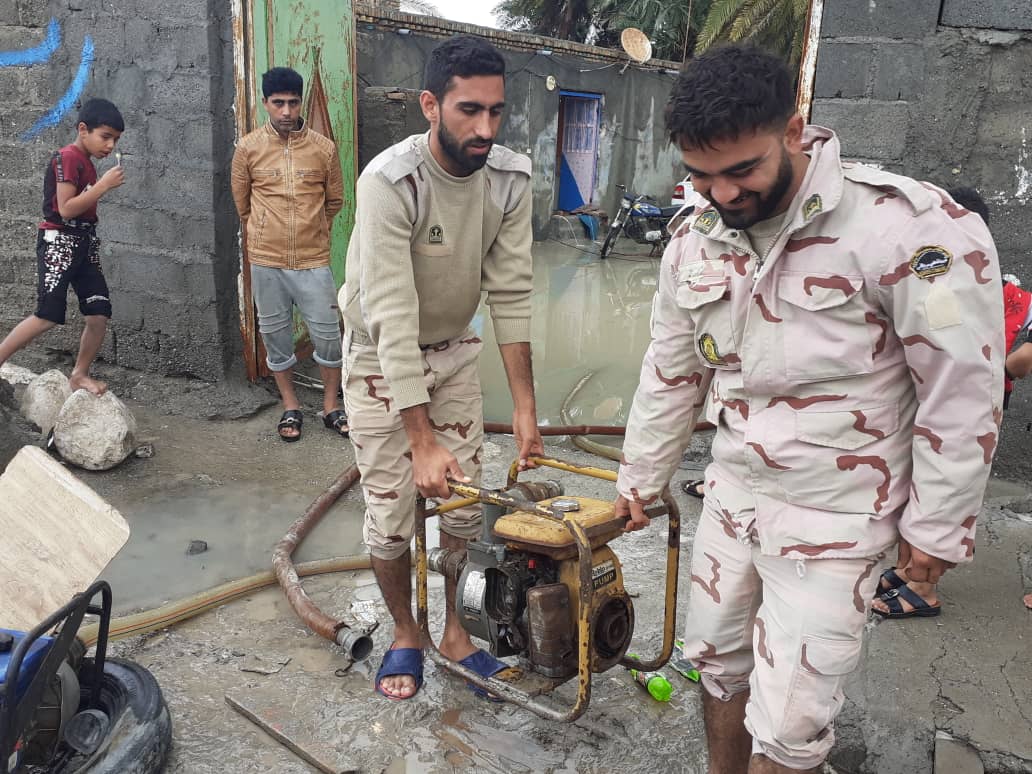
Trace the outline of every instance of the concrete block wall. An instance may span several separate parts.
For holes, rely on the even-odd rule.
[[[0,51],[22,50],[44,42],[52,18],[60,27],[61,43],[48,60],[29,67],[0,67],[0,88],[17,107],[0,116],[0,290],[6,302],[0,310],[0,332],[5,332],[35,307],[35,232],[41,213],[43,170],[52,151],[74,140],[75,115],[82,100],[99,95],[116,102],[126,119],[126,130],[119,144],[127,183],[103,198],[99,209],[102,264],[111,289],[114,317],[101,357],[119,365],[165,374],[188,374],[213,381],[239,365],[240,342],[236,293],[237,258],[235,213],[229,193],[228,167],[233,149],[233,82],[229,0],[176,0],[160,5],[141,0],[113,3],[91,0],[0,0]],[[23,134],[62,97],[79,68],[86,35],[92,39],[95,58],[81,96],[56,124],[29,140]],[[80,328],[74,294],[69,294],[69,324],[41,338],[39,346],[76,350]],[[114,161],[104,160],[96,164],[101,175]]]
[[[1025,0],[887,0],[873,4],[839,0],[826,0],[818,58],[812,121],[838,130],[845,154],[945,186],[970,185],[981,191],[993,210],[993,228],[1004,266],[1032,280],[1032,162],[1028,145],[1032,135],[1032,75],[1032,6]],[[991,19],[1011,25],[1010,29],[988,29]],[[962,26],[971,18],[978,26]]]

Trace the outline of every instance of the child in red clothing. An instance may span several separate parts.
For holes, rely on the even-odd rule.
[[[92,158],[104,158],[112,153],[124,129],[124,121],[116,106],[107,100],[93,99],[84,104],[79,114],[75,142],[55,152],[48,163],[44,179],[43,218],[37,235],[38,301],[36,312],[18,324],[0,344],[0,365],[40,335],[65,321],[67,288],[71,285],[75,289],[85,324],[76,361],[68,383],[72,390],[85,389],[96,395],[103,393],[107,385],[90,377],[88,371],[102,344],[112,312],[108,287],[99,263],[99,240],[96,235],[97,203],[106,193],[123,184],[124,177],[120,163],[110,169],[98,180]]]

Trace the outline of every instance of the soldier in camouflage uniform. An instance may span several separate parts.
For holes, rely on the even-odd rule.
[[[664,255],[652,319],[652,333],[628,425],[616,505],[634,530],[648,523],[642,508],[657,499],[676,468],[707,395],[716,432],[693,554],[686,652],[702,673],[711,774],[818,770],[830,751],[845,678],[860,661],[862,632],[885,553],[903,536],[912,546],[909,576],[932,581],[973,554],[976,519],[997,440],[1003,382],[1003,316],[996,251],[983,221],[932,185],[840,160],[838,138],[828,129],[807,125],[795,111],[790,76],[780,61],[751,49],[730,47],[693,59],[678,80],[667,108],[667,125],[699,192],[711,203],[677,229]]]

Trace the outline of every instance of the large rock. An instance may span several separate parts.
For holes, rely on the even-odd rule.
[[[40,428],[45,436],[54,425],[57,417],[63,406],[72,393],[66,376],[58,370],[50,370],[34,378],[26,386],[21,401],[21,412],[24,417]]]
[[[18,413],[13,387],[2,377],[0,377],[0,470],[6,467],[9,462],[22,446],[29,445],[39,440],[38,436],[34,431],[29,422]]]
[[[64,403],[54,425],[54,442],[58,451],[65,460],[77,466],[91,470],[107,470],[119,464],[135,450],[136,420],[126,406],[109,390],[99,397],[84,390],[78,390]]]
[[[29,383],[38,376],[29,369],[9,363],[4,363],[0,368],[0,377],[8,382],[12,385],[24,385]]]

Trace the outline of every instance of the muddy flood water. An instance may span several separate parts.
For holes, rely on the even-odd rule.
[[[625,423],[637,383],[641,361],[649,340],[649,322],[652,299],[656,289],[659,260],[642,255],[621,254],[602,260],[582,242],[578,244],[549,241],[534,244],[534,289],[532,318],[533,360],[539,419],[544,423],[561,424],[560,411],[565,401],[573,423],[605,425]],[[485,417],[490,421],[511,422],[512,407],[488,312],[483,307],[474,324],[486,342],[480,368],[485,398]],[[570,400],[570,394],[580,383],[580,387]]]

